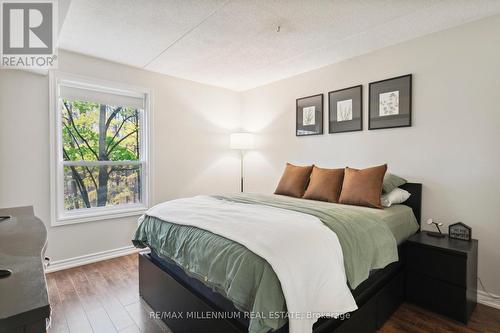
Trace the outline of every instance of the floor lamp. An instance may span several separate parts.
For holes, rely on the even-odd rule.
[[[242,193],[244,190],[244,155],[246,150],[254,149],[254,135],[250,133],[234,133],[230,135],[230,148],[235,149],[240,151],[240,189]]]

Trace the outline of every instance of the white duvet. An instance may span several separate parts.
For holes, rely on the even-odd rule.
[[[355,301],[347,285],[342,250],[336,234],[322,223],[317,217],[293,211],[261,205],[236,203],[207,196],[197,196],[190,198],[173,200],[155,206],[147,211],[146,215],[158,218],[175,224],[191,226],[206,230],[239,243],[266,260],[272,267],[280,281],[289,314],[289,333],[312,332],[312,325],[321,315],[334,316],[358,309]]]

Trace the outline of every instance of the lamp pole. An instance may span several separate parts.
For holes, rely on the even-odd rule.
[[[253,134],[249,133],[240,132],[238,133],[232,133],[230,136],[230,148],[235,150],[239,150],[240,156],[240,192],[244,193],[244,158],[247,150],[254,148],[254,138]]]
[[[242,194],[244,191],[244,151],[242,148],[240,151],[240,183],[241,187],[240,190]]]

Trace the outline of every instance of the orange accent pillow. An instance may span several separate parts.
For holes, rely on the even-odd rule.
[[[303,198],[307,199],[332,202],[337,203],[341,193],[344,175],[344,169],[327,169],[314,166],[310,177],[310,181]]]
[[[305,192],[313,166],[297,166],[287,163],[286,167],[278,185],[274,193],[288,196],[301,198]]]
[[[377,208],[382,208],[381,203],[381,197],[383,181],[387,168],[386,164],[383,165],[360,170],[347,167],[345,169],[343,184],[341,193],[339,203]]]

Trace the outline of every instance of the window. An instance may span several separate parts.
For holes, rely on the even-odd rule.
[[[148,201],[148,156],[147,109],[148,93],[143,89],[124,89],[122,85],[96,82],[58,73],[54,75],[51,80],[54,91],[51,104],[53,137],[52,143],[54,164],[52,173],[54,225],[88,221],[98,219],[140,214],[146,209]]]

